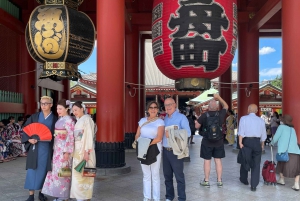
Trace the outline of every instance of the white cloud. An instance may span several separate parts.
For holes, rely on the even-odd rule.
[[[259,53],[260,55],[264,55],[269,54],[276,51],[274,48],[270,47],[261,47],[263,48],[259,49]]]
[[[278,64],[282,64],[282,60],[280,60],[276,63]]]
[[[275,76],[283,74],[282,73],[282,68],[271,68],[269,69],[264,69],[259,72],[260,76],[267,77]]]
[[[232,63],[232,68],[237,68],[238,63]]]

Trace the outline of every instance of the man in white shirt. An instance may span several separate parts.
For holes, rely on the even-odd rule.
[[[264,145],[264,142],[267,136],[266,133],[265,124],[264,120],[256,115],[258,108],[256,104],[250,104],[248,108],[248,115],[241,117],[239,125],[238,136],[239,134],[239,144],[241,149],[244,147],[251,149],[252,153],[251,152],[252,157],[251,178],[251,191],[256,191],[256,188],[259,182],[260,170],[261,156]],[[249,185],[248,178],[248,171],[241,164],[240,171],[240,181],[246,185]]]

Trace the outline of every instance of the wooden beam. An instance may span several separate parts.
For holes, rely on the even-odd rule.
[[[131,13],[131,18],[132,16],[131,22],[132,24],[139,25],[152,25],[152,13]]]
[[[125,6],[125,33],[131,33],[132,29],[130,17],[130,15],[127,10]]]
[[[249,12],[245,11],[240,11],[242,12],[238,12],[238,23],[248,23],[250,18],[249,17]]]
[[[136,2],[138,1],[134,0],[125,0],[125,7],[129,10],[135,10],[135,13],[138,9],[137,8],[137,3]]]
[[[249,21],[249,31],[257,30],[261,27],[273,16],[282,8],[281,0],[268,0],[256,14],[253,19]]]
[[[247,7],[246,0],[239,0],[237,1],[238,9],[238,10],[243,11],[247,10]]]
[[[259,37],[263,37],[261,38],[265,37],[269,38],[272,37],[277,38],[282,36],[281,32],[260,32],[259,35]]]
[[[139,31],[152,31],[152,26],[150,25],[142,25],[138,26]]]
[[[259,1],[261,0],[251,0],[247,5],[247,7],[256,7],[258,2]]]
[[[2,9],[0,7],[0,24],[1,24],[17,33],[23,35],[25,32],[25,25],[20,21]]]
[[[0,113],[25,113],[25,105],[22,103],[14,103],[4,102],[0,102]]]
[[[275,32],[280,32],[281,34],[282,30],[281,24],[280,22],[276,23],[269,23],[269,22],[265,24],[259,29],[259,32],[270,32],[268,33]]]

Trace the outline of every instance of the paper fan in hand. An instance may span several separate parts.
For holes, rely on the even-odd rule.
[[[40,141],[50,141],[52,140],[52,136],[51,132],[48,128],[48,127],[43,124],[39,123],[31,123],[23,128],[23,131],[30,137],[36,137],[33,135],[36,135]]]

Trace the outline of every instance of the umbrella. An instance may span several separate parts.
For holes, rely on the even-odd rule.
[[[188,101],[188,102],[185,103],[188,105],[195,105],[201,103],[203,103],[209,101],[213,99],[213,97],[209,97],[206,95],[211,94],[219,93],[218,92],[218,90],[217,90],[213,88],[212,88],[208,90],[207,90],[202,93],[197,97]]]

